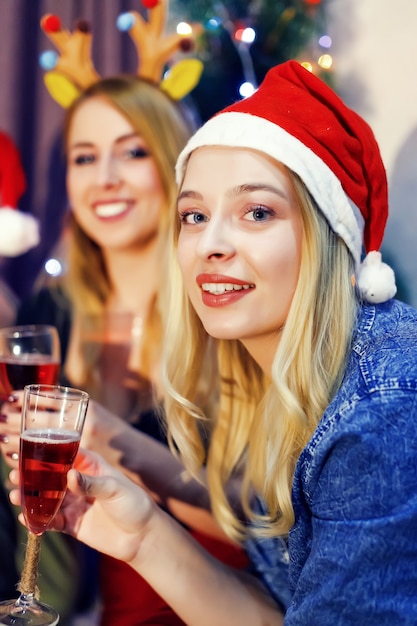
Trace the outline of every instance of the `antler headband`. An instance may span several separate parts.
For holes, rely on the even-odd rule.
[[[161,80],[164,67],[176,50],[187,51],[203,29],[202,24],[193,24],[186,35],[177,33],[163,35],[168,9],[169,0],[142,0],[144,5],[148,10],[148,22],[136,11],[120,14],[117,20],[117,27],[122,31],[127,31],[135,45],[138,55],[138,64],[137,75],[155,82],[173,98],[179,100],[191,91],[199,81],[204,66],[198,59],[186,59],[173,63],[166,77]],[[82,90],[99,80],[100,76],[95,69],[91,56],[92,35],[90,25],[86,20],[78,20],[73,32],[63,29],[60,20],[56,15],[48,14],[41,19],[41,28],[58,50],[59,55],[53,51],[45,51],[40,58],[40,65],[47,71],[44,77],[45,84],[52,98],[65,108],[69,106]]]

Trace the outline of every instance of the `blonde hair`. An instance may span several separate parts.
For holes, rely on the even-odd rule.
[[[117,76],[100,80],[84,91],[67,112],[65,126],[65,140],[66,144],[74,115],[83,103],[94,98],[104,99],[127,119],[132,126],[144,139],[158,170],[166,199],[162,220],[160,224],[161,254],[165,248],[170,220],[170,212],[174,210],[176,196],[175,165],[179,153],[185,144],[191,133],[191,126],[177,103],[172,100],[154,84],[134,76]],[[111,292],[111,286],[106,272],[102,253],[100,248],[82,229],[70,213],[70,223],[71,231],[69,257],[69,269],[66,279],[66,285],[76,309],[83,312],[100,314]]]
[[[195,477],[205,463],[213,513],[228,535],[240,541],[248,531],[247,526],[236,514],[226,494],[228,481],[238,473],[242,478],[241,503],[245,516],[256,522],[256,535],[271,536],[287,533],[294,520],[291,499],[291,488],[297,459],[314,431],[343,376],[357,309],[357,300],[350,278],[353,274],[353,260],[344,242],[332,231],[299,178],[288,171],[301,210],[303,229],[300,270],[297,285],[286,322],[281,334],[270,378],[265,375],[239,341],[213,340],[208,337],[186,296],[177,264],[172,260],[170,321],[167,330],[168,339],[165,344],[163,372],[166,391],[165,406],[171,444],[180,454],[189,472]],[[267,516],[258,516],[251,510],[251,500],[255,492],[265,500],[269,512]],[[201,380],[206,376],[204,397],[195,395]],[[178,238],[179,226],[177,221],[174,241]]]
[[[165,197],[158,234],[160,257],[160,267],[154,269],[158,278],[165,264],[169,225],[172,221],[171,212],[175,211],[177,188],[175,180],[175,164],[178,156],[193,130],[191,120],[187,118],[184,110],[157,86],[147,80],[132,76],[121,75],[100,80],[84,91],[69,109],[66,118],[64,138],[66,146],[72,122],[75,114],[85,101],[97,98],[104,100],[127,119],[134,129],[144,140],[158,170]],[[69,294],[75,314],[81,317],[89,315],[100,316],[104,311],[112,290],[101,247],[82,229],[70,211],[69,220],[68,270],[62,282],[63,289]],[[145,328],[143,349],[144,369],[150,371],[160,357],[160,346],[162,341],[160,289],[150,310]]]

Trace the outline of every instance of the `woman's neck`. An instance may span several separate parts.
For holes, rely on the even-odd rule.
[[[147,248],[123,250],[105,250],[104,255],[106,267],[112,288],[112,295],[108,303],[108,310],[129,312],[144,317],[159,287],[160,271],[160,252],[157,240],[155,240],[145,247]]]

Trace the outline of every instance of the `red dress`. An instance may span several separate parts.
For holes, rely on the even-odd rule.
[[[125,563],[104,555],[100,555],[100,577],[103,609],[100,626],[185,626],[185,624],[143,578]],[[195,531],[190,531],[194,538],[214,556],[231,566],[241,569],[247,566],[248,561],[243,549]]]

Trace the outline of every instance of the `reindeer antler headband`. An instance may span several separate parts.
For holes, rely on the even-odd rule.
[[[199,81],[204,66],[198,59],[184,59],[173,64],[166,77],[161,80],[164,66],[176,51],[189,49],[197,36],[201,33],[203,28],[201,24],[190,25],[190,32],[185,35],[176,33],[164,35],[165,20],[167,16],[169,0],[142,0],[143,4],[148,10],[148,22],[137,11],[121,14],[117,20],[117,27],[122,31],[127,31],[135,45],[138,55],[138,64],[137,75],[155,82],[173,98],[179,100],[189,93]],[[40,65],[47,71],[44,77],[45,84],[52,98],[66,109],[82,90],[101,78],[95,69],[91,56],[92,33],[89,23],[79,19],[72,33],[62,28],[60,20],[56,15],[48,14],[41,19],[41,28],[59,51],[59,55],[52,51],[44,52],[40,58]]]

